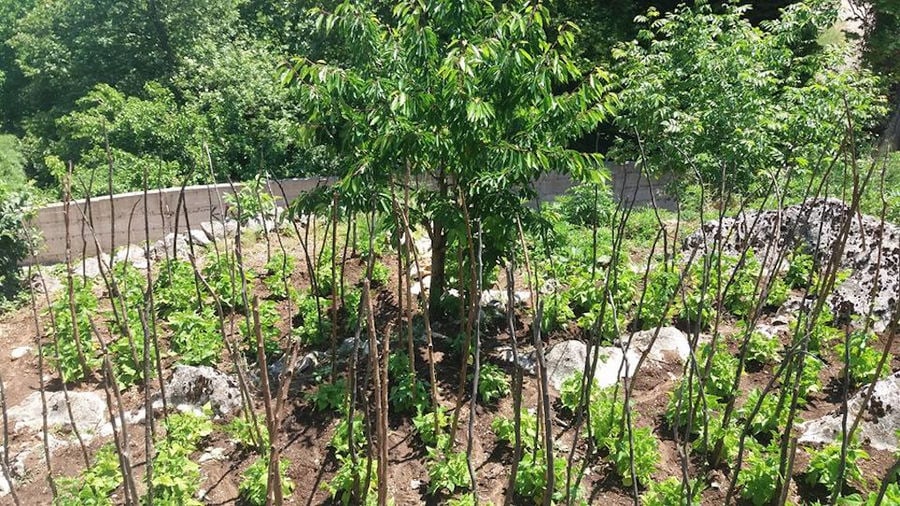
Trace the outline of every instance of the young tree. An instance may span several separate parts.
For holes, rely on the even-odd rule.
[[[876,80],[870,73],[848,66],[842,46],[820,46],[817,39],[824,29],[833,25],[836,12],[825,2],[804,2],[782,10],[782,18],[754,27],[745,17],[746,8],[725,4],[720,12],[704,2],[695,7],[682,6],[665,16],[652,9],[640,20],[644,25],[636,41],[618,46],[615,52],[623,86],[621,112],[617,120],[624,136],[631,136],[622,155],[645,161],[652,171],[675,173],[679,185],[702,183],[716,192],[750,194],[770,189],[776,172],[781,170],[782,178],[788,171],[807,174],[815,165],[826,166],[845,141],[848,111],[853,116],[854,141],[864,147],[867,129],[883,111]]]
[[[299,57],[285,78],[300,88],[307,113],[302,126],[311,142],[327,144],[349,160],[339,188],[362,185],[381,190],[402,181],[406,170],[430,182],[415,194],[415,213],[433,241],[431,308],[435,308],[446,288],[448,259],[458,250],[468,260],[467,223],[479,222],[483,233],[485,273],[489,271],[517,239],[517,221],[529,213],[523,203],[534,197],[532,182],[544,172],[561,172],[582,180],[602,180],[602,156],[570,149],[570,143],[595,127],[612,112],[615,97],[607,91],[608,75],[598,68],[585,75],[574,65],[576,25],[550,26],[548,10],[539,2],[516,7],[498,6],[483,0],[454,1],[432,0],[421,2],[404,1],[395,6],[391,23],[383,23],[372,9],[358,2],[344,2],[331,13],[319,12],[318,22],[333,42],[347,48],[344,61],[311,61]]]

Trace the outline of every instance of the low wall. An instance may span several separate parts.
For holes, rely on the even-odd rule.
[[[145,207],[143,191],[72,201],[70,205],[69,241],[73,258],[97,255],[95,239],[104,253],[111,253],[114,248],[146,240],[155,241],[176,230],[176,220],[179,233],[191,228],[199,228],[200,223],[223,215],[223,196],[240,189],[242,185],[217,184],[185,187],[182,203],[179,203],[181,188],[171,188],[148,191]],[[65,207],[64,203],[54,203],[38,210],[30,224],[42,232],[43,246],[35,257],[25,259],[24,265],[34,262],[45,264],[64,262],[66,256]],[[662,192],[660,182],[648,182],[632,165],[610,166],[613,188],[617,197],[621,195],[629,202],[633,199],[637,205],[650,203],[655,196],[657,205],[668,207],[671,203]],[[330,184],[333,180],[328,178],[284,179],[271,185],[273,194],[279,197],[279,205],[291,201],[299,195],[318,186]],[[547,201],[565,192],[572,184],[572,179],[565,175],[551,174],[541,177],[535,184],[540,200]],[[144,207],[147,211],[145,232]]]

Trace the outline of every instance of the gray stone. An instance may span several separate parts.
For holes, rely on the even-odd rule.
[[[191,229],[188,233],[187,237],[193,242],[195,247],[199,245],[200,246],[205,246],[211,243],[211,241],[205,232],[201,230],[195,229]]]
[[[202,222],[200,225],[201,229],[206,235],[209,240],[214,241],[221,239],[227,236],[234,236],[237,230],[237,222],[231,219],[225,219],[224,221],[220,220],[208,221]]]
[[[3,475],[3,473],[0,473],[0,497],[3,497],[9,494],[11,491],[10,483],[7,480]]]
[[[872,397],[866,406],[857,433],[861,443],[870,445],[874,449],[894,452],[898,450],[897,431],[900,423],[900,371],[876,383]],[[800,424],[803,433],[798,442],[810,444],[827,444],[839,438],[841,433],[843,413],[837,412]],[[859,411],[869,386],[863,386],[848,402],[848,424],[852,424],[854,418]]]
[[[209,402],[215,414],[224,417],[228,417],[238,412],[242,406],[240,391],[234,378],[207,366],[196,366],[178,365],[166,387],[167,401],[173,404],[184,404],[200,408]]]
[[[10,353],[10,357],[12,361],[17,360],[25,356],[30,352],[31,352],[32,348],[27,346],[22,346],[13,349]]]
[[[145,250],[143,247],[136,245],[129,245],[119,249],[113,257],[113,263],[127,262],[131,263],[134,267],[141,269],[146,269],[148,265],[145,255]]]
[[[490,289],[482,292],[481,299],[481,306],[492,306],[500,308],[506,308],[507,304],[507,291],[498,289]],[[530,297],[530,293],[527,291],[521,290],[514,292],[514,304],[519,305],[524,304]]]
[[[68,391],[69,403],[72,413],[70,420],[63,392],[46,392],[47,419],[48,427],[65,431],[71,430],[73,422],[83,437],[99,434],[103,426],[107,421],[107,406],[105,400],[96,393]],[[42,430],[42,406],[40,392],[33,392],[18,405],[8,409],[8,416],[16,431],[26,430],[37,431]]]
[[[560,390],[563,382],[577,372],[583,372],[587,358],[587,347],[585,343],[575,340],[568,340],[555,344],[545,355],[545,363],[549,382],[556,390]],[[595,370],[594,379],[601,388],[613,385],[621,378],[630,377],[639,358],[633,351],[623,352],[620,348],[608,347],[601,347],[597,350],[599,359]]]
[[[866,315],[871,307],[875,331],[880,332],[886,328],[900,292],[900,226],[890,223],[881,224],[877,217],[855,214],[842,200],[829,199],[816,199],[779,210],[743,213],[733,218],[723,219],[721,229],[717,221],[708,222],[686,239],[683,245],[684,250],[698,249],[702,250],[716,240],[721,241],[724,253],[736,255],[747,245],[761,258],[769,245],[789,251],[800,245],[809,251],[820,264],[827,263],[837,247],[844,247],[839,267],[850,271],[849,277],[835,289],[828,299],[829,306],[836,313]],[[786,265],[774,265],[771,260],[766,267],[770,272],[786,269]],[[841,229],[849,222],[849,232],[845,241],[841,241]],[[769,256],[776,257],[774,250]],[[870,295],[875,292],[874,301]]]
[[[151,257],[156,260],[163,260],[167,258],[175,258],[183,260],[189,260],[190,248],[185,236],[181,234],[169,233],[162,239],[156,242],[151,251]]]
[[[640,356],[647,352],[648,360],[661,364],[683,364],[690,354],[690,343],[688,337],[675,327],[661,327],[658,332],[654,329],[636,332],[632,335],[621,336],[616,343]]]
[[[532,375],[536,375],[537,361],[534,349],[532,349],[527,351],[520,348],[514,356],[511,346],[503,346],[494,351],[499,359],[500,360],[512,364],[516,362],[515,355],[517,355],[518,361],[518,365],[525,373]]]
[[[97,257],[87,257],[81,262],[73,264],[73,275],[82,275],[87,278],[95,278],[101,275],[101,262],[104,271],[109,271],[110,257],[106,254],[102,254]]]

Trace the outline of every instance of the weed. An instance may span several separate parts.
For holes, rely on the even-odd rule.
[[[371,279],[372,286],[376,287],[385,286],[387,283],[389,276],[389,270],[387,266],[382,262],[376,260],[373,265]]]
[[[239,487],[239,494],[241,499],[247,504],[253,506],[263,506],[267,504],[266,492],[267,494],[269,459],[267,455],[259,458],[244,471]],[[285,474],[290,465],[289,460],[283,459],[279,461],[279,470],[281,481],[281,488],[283,497],[288,498],[295,488],[293,481],[288,478]]]
[[[197,449],[198,443],[212,432],[213,428],[208,416],[209,410],[207,405],[204,416],[187,413],[178,413],[170,415],[165,422],[167,434],[163,440],[157,442],[152,484],[155,503],[164,504],[200,505],[199,501],[194,498],[199,490],[199,485],[201,477],[199,465],[190,459],[190,455]]]
[[[211,258],[209,263],[203,269],[203,273],[209,285],[219,298],[222,305],[227,309],[237,312],[244,312],[247,308],[244,301],[243,286],[240,273],[233,256],[223,255],[216,258]],[[244,271],[247,293],[253,293],[253,274],[249,271]]]
[[[164,318],[174,312],[196,309],[198,296],[197,283],[191,264],[182,260],[169,259],[160,265],[159,274],[153,286],[155,308],[159,317]]]
[[[771,394],[764,396],[759,388],[754,388],[749,393],[740,414],[743,419],[747,420],[755,407],[761,400],[760,407],[754,418],[750,421],[749,428],[749,434],[753,435],[770,434],[778,432],[781,427],[786,423],[788,413],[786,409],[779,405],[779,396]]]
[[[395,411],[403,413],[413,412],[420,406],[425,406],[428,401],[427,385],[422,381],[417,379],[415,372],[411,370],[409,358],[406,354],[394,354],[389,359],[390,374],[393,384],[390,389],[389,400]]]
[[[593,436],[598,446],[603,446],[608,439],[613,439],[618,436],[620,424],[624,416],[624,404],[621,391],[614,386],[599,390],[591,396],[589,409]]]
[[[709,393],[723,399],[727,399],[735,395],[732,388],[738,367],[738,359],[733,356],[720,339],[718,345],[712,354],[709,374],[706,379],[705,383],[705,387]],[[698,362],[701,368],[705,367],[712,349],[709,343],[701,345],[699,352],[699,358]]]
[[[292,335],[303,343],[315,346],[323,345],[330,337],[331,321],[326,316],[331,303],[326,299],[322,298],[318,298],[318,303],[315,296],[303,294],[299,294],[296,301],[300,324],[292,329]],[[319,307],[321,307],[322,315],[321,321],[319,317]]]
[[[750,334],[747,344],[747,360],[757,364],[766,364],[776,362],[779,352],[781,348],[781,344],[777,337],[769,335],[761,331],[754,329]]]
[[[680,276],[676,270],[668,268],[667,264],[660,264],[649,274],[644,293],[644,299],[637,318],[642,329],[651,329],[669,324],[675,306],[674,302]],[[669,299],[673,300],[673,304],[669,305]]]
[[[536,505],[542,504],[547,485],[546,474],[546,458],[543,448],[538,450],[526,452],[519,463],[515,481],[515,491],[521,497],[529,499]],[[567,459],[556,457],[554,461],[554,489],[552,495],[552,502],[558,504],[565,502],[567,495],[565,489],[566,485]],[[582,503],[578,498],[578,490],[573,483],[569,495],[574,499],[576,504]]]

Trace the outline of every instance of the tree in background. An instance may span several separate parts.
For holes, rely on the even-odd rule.
[[[300,57],[287,75],[304,96],[303,109],[309,112],[304,127],[309,141],[328,145],[349,159],[338,188],[388,188],[402,182],[407,170],[432,182],[415,194],[414,213],[427,230],[433,246],[431,300],[439,301],[446,287],[448,259],[456,252],[468,260],[467,237],[479,222],[483,234],[485,273],[489,271],[517,240],[516,219],[527,221],[527,209],[522,203],[534,196],[532,182],[541,174],[552,171],[573,175],[577,179],[598,181],[602,176],[602,158],[597,154],[582,153],[569,148],[570,142],[595,128],[612,111],[613,97],[606,91],[607,75],[598,69],[583,74],[575,63],[575,25],[550,26],[548,9],[540,3],[517,7],[495,7],[491,2],[434,0],[425,2],[402,2],[394,8],[392,22],[382,23],[376,12],[352,1],[341,4],[331,14],[321,13],[319,23],[338,44],[351,49],[345,61],[313,61]]]
[[[848,109],[853,118],[854,140],[860,148],[869,141],[868,128],[885,112],[877,81],[870,72],[846,66],[843,46],[819,46],[817,36],[834,22],[836,12],[825,4],[800,2],[784,10],[781,18],[755,27],[745,17],[746,8],[727,5],[718,13],[705,3],[694,7],[682,6],[665,16],[652,9],[639,20],[644,26],[635,41],[618,46],[614,53],[622,83],[622,109],[616,121],[627,140],[620,145],[619,156],[643,160],[651,171],[674,173],[681,189],[692,182],[704,185],[718,194],[758,194],[782,183],[789,172],[802,177],[815,167],[826,166],[838,153],[840,144],[851,141],[846,135]]]

